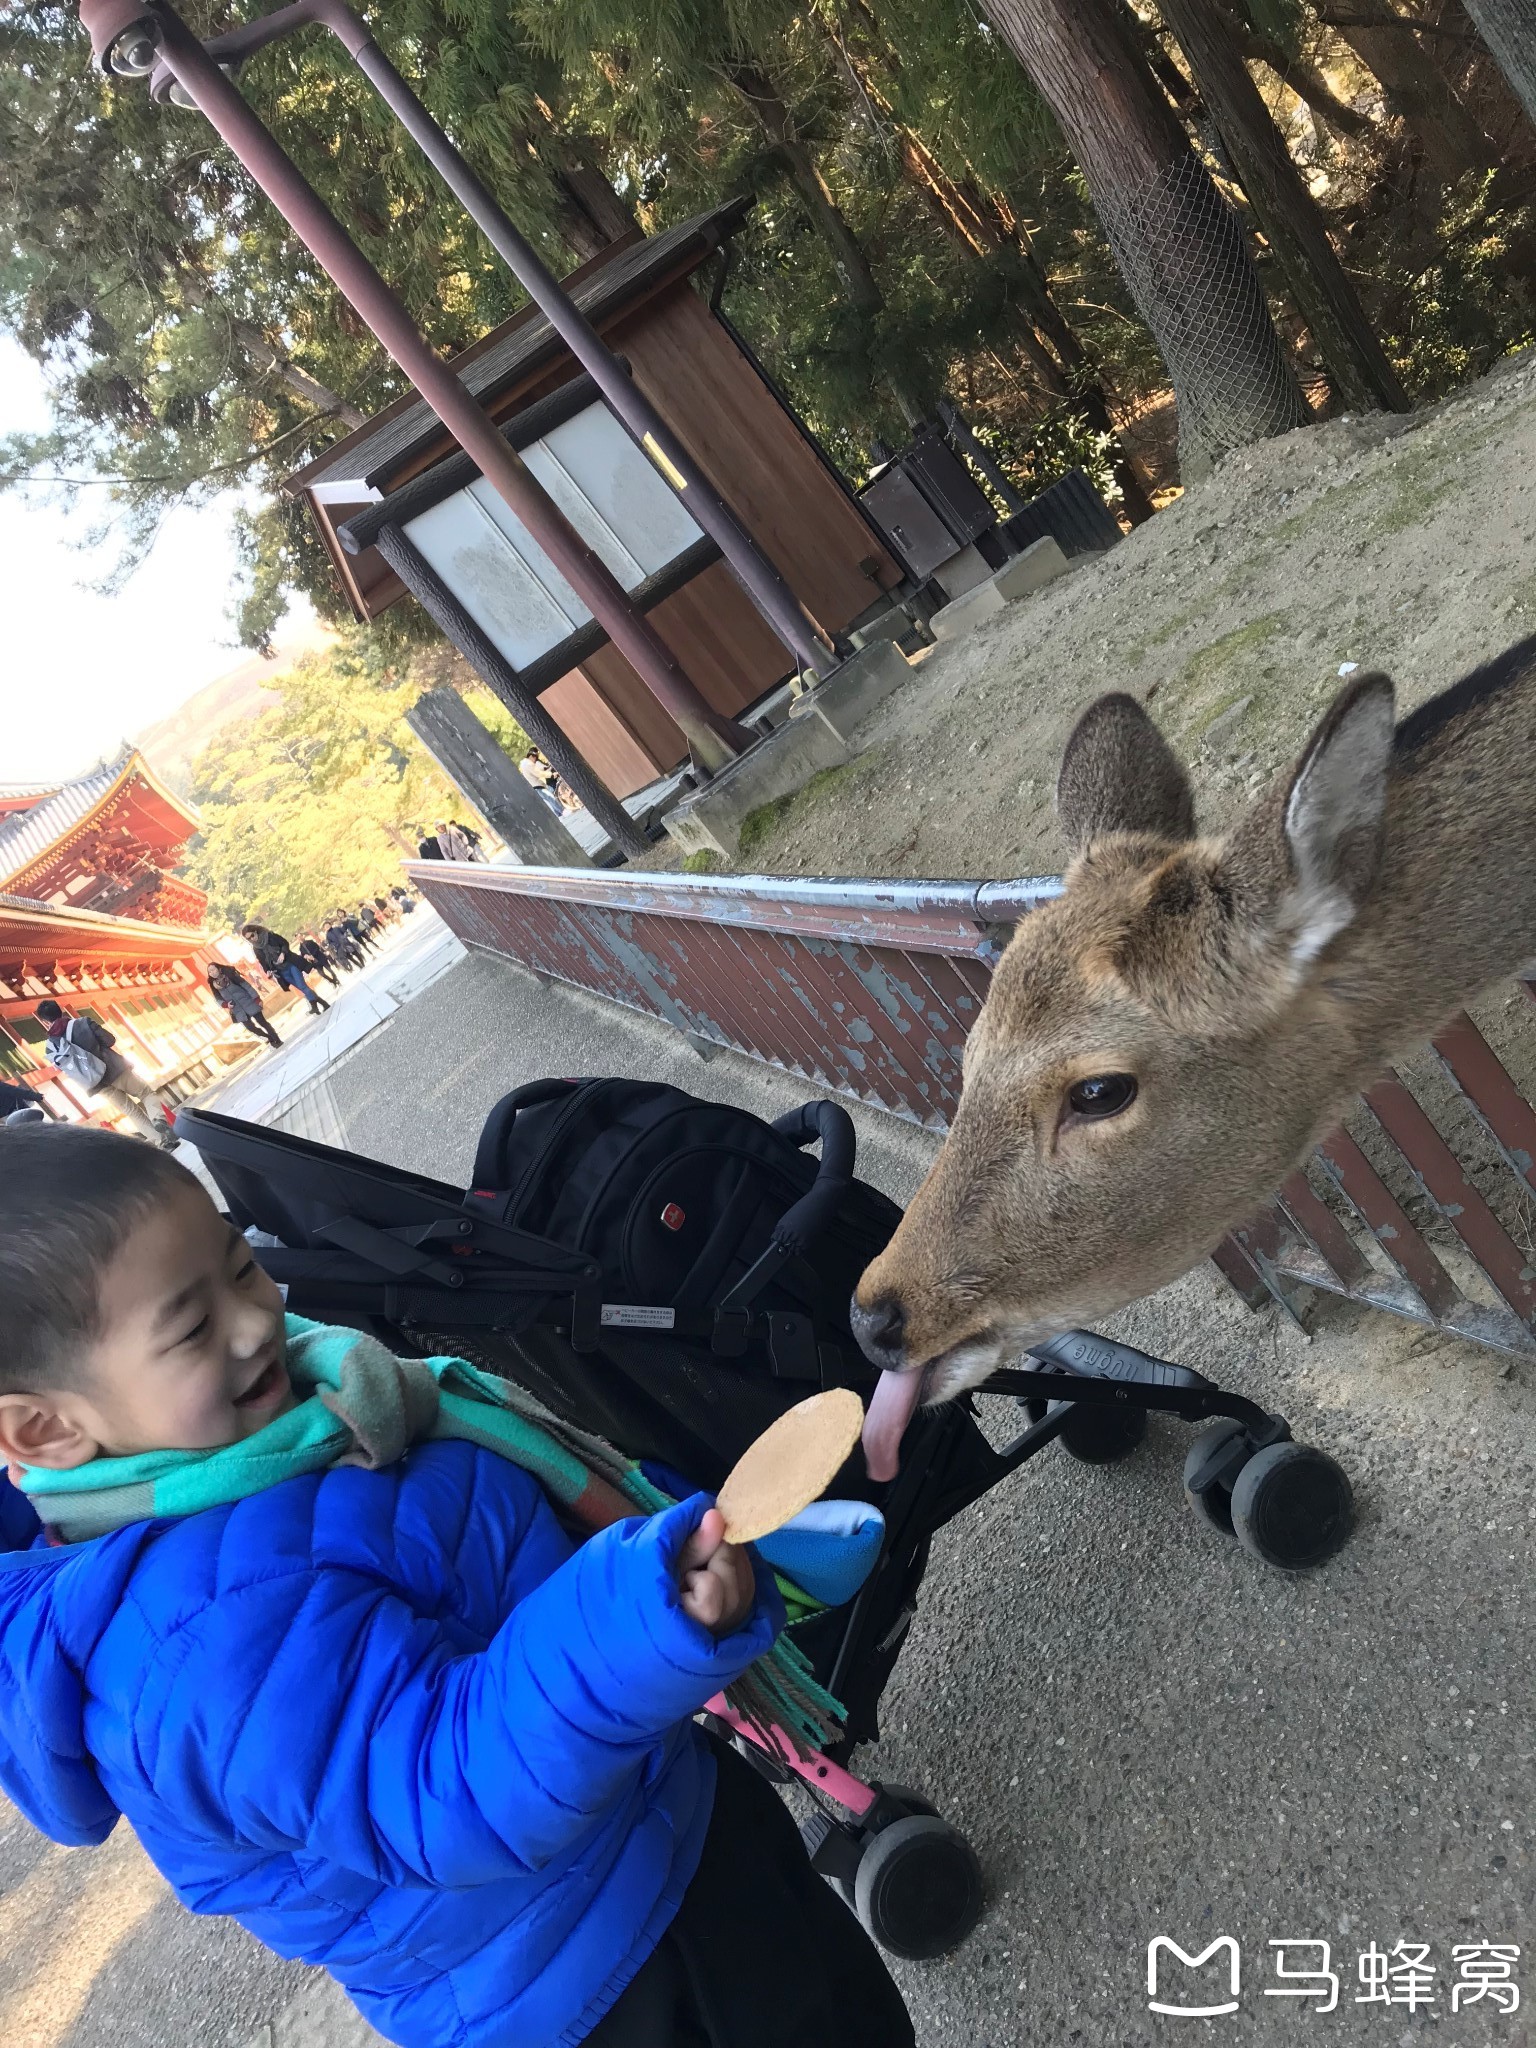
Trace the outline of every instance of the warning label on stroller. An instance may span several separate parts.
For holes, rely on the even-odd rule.
[[[658,1306],[602,1304],[600,1318],[602,1326],[670,1330],[674,1328],[676,1318],[674,1308]]]

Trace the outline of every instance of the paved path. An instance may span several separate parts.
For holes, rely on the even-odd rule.
[[[1353,1309],[1325,1308],[1313,1344],[1271,1317],[1254,1318],[1204,1271],[1119,1319],[1119,1333],[1243,1386],[1346,1461],[1360,1492],[1361,1528],[1349,1552],[1318,1578],[1288,1581],[1196,1529],[1179,1495],[1185,1431],[1160,1424],[1125,1467],[1086,1470],[1053,1451],[937,1539],[920,1614],[886,1700],[886,1732],[867,1769],[926,1788],[981,1848],[993,1897],[987,1921],[954,1959],[900,1971],[926,2048],[1096,2048],[1214,2038],[1306,2048],[1306,2042],[1531,2046],[1536,1996],[1533,1853],[1536,1842],[1536,1639],[1531,1626],[1531,1563],[1536,1554],[1536,1403],[1527,1369]],[[47,1849],[14,1820],[0,1831],[0,2042],[19,2048],[358,2048],[373,2040],[326,1981],[270,1959],[235,1931],[179,1913],[129,1841],[83,1855]],[[449,1178],[463,1178],[484,1113],[503,1090],[544,1072],[645,1074],[772,1112],[803,1093],[797,1082],[726,1055],[704,1065],[666,1030],[476,956],[458,963],[352,1045],[327,1078],[338,1126],[355,1149]],[[1243,1945],[1242,2011],[1217,2023],[1154,2018],[1146,2011],[1145,1945],[1162,1932],[1192,1951],[1227,1933]],[[1510,2018],[1479,2005],[1450,2017],[1451,1948],[1481,1938],[1530,1944],[1525,2004]],[[1358,1953],[1426,1942],[1441,1971],[1429,2011],[1356,2004]],[[1266,1944],[1277,1937],[1327,1939],[1344,1981],[1333,2013],[1262,1993],[1275,1985]],[[862,1114],[863,1170],[902,1197],[921,1173],[929,1141],[891,1120]]]

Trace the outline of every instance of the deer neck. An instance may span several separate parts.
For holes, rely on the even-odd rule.
[[[1355,1082],[1369,1079],[1393,1058],[1415,1047],[1485,988],[1536,958],[1536,642],[1527,642],[1445,692],[1399,726],[1388,795],[1385,852],[1381,876],[1363,912],[1321,963],[1323,980],[1345,993]]]

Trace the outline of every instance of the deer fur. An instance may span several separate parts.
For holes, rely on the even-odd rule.
[[[1123,693],[1100,698],[1081,718],[1065,749],[1056,798],[1074,855],[1061,896],[1025,918],[1007,948],[965,1052],[962,1100],[944,1147],[888,1248],[866,1269],[854,1298],[855,1327],[871,1359],[892,1370],[925,1372],[924,1401],[948,1399],[1050,1334],[1098,1319],[1175,1278],[1254,1212],[1392,1058],[1418,1045],[1474,994],[1536,955],[1536,638],[1513,648],[1393,726],[1393,687],[1386,675],[1360,675],[1340,692],[1292,769],[1220,839],[1196,838],[1189,780],[1142,707]],[[1067,1102],[1073,1083],[1103,1075],[1131,1075],[1138,1092],[1122,1114],[1084,1119]]]

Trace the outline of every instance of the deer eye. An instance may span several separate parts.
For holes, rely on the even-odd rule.
[[[1069,1109],[1074,1116],[1087,1120],[1101,1120],[1121,1114],[1134,1102],[1138,1091],[1136,1079],[1126,1073],[1085,1078],[1069,1088],[1067,1099]]]

